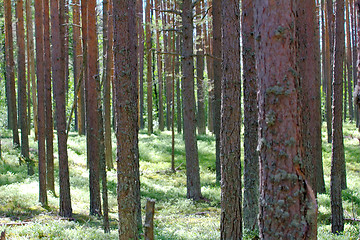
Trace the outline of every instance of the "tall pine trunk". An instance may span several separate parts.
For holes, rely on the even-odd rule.
[[[16,8],[17,24],[16,26],[18,51],[18,86],[19,92],[18,90],[19,104],[19,115],[21,131],[21,154],[24,158],[27,163],[28,175],[34,175],[34,166],[32,162],[29,158],[29,145],[28,136],[27,103],[27,87],[26,89],[27,83],[26,76],[25,53],[25,42],[24,23],[23,4],[23,0],[17,0],[16,4]]]
[[[138,208],[140,205],[140,186],[139,169],[138,128],[138,98],[137,65],[137,36],[136,31],[135,0],[126,1],[122,0],[113,2],[114,28],[114,56],[115,76],[114,80],[115,92],[116,117],[117,155],[117,173],[118,185],[117,190],[118,198],[119,230],[119,239],[138,239],[139,213]]]
[[[198,201],[201,197],[201,192],[200,179],[199,166],[198,151],[196,135],[196,118],[195,116],[196,112],[194,90],[194,77],[193,54],[193,23],[192,4],[191,0],[184,0],[182,4],[183,44],[182,52],[183,88],[184,120],[184,136],[185,140],[186,162],[187,188],[187,197]]]
[[[64,39],[64,30],[62,26],[63,20],[62,6],[64,5],[64,0],[51,0],[51,21],[52,29],[51,27],[52,43],[52,63],[53,83],[55,103],[58,141],[59,176],[60,198],[60,216],[67,217],[72,217],[72,212],[70,190],[69,170],[68,163],[67,144],[66,127],[66,123],[65,84],[65,76],[63,43]]]
[[[42,205],[47,205],[47,195],[46,178],[45,139],[45,99],[44,76],[44,39],[43,16],[43,0],[35,0],[35,10],[36,44],[36,55],[37,77],[37,85],[38,107],[38,146],[39,168],[39,200]]]
[[[240,14],[239,1],[235,0],[222,0],[222,59],[223,73],[221,85],[222,85],[220,145],[221,177],[221,239],[242,239],[242,194],[241,171],[241,151],[240,147],[241,125],[241,91],[240,50]]]
[[[316,214],[317,210],[315,196],[305,178],[304,170],[302,166],[303,155],[301,129],[301,117],[298,88],[298,74],[297,70],[295,33],[296,21],[296,0],[269,1],[255,0],[255,24],[256,55],[258,85],[259,127],[260,173],[260,198],[259,227],[261,239],[316,239]]]
[[[97,48],[96,19],[96,13],[95,9],[96,5],[96,0],[88,0],[87,3],[87,53],[88,75],[85,81],[86,117],[87,135],[87,155],[89,166],[89,177],[90,199],[90,215],[101,215],[100,185],[100,171],[99,137],[99,123],[97,107],[98,101],[98,93],[97,91],[98,85],[97,56],[98,55]]]
[[[330,190],[332,219],[331,217],[332,229],[332,233],[338,233],[344,231],[344,220],[342,202],[341,191],[343,188],[343,167],[345,163],[342,122],[343,99],[343,62],[345,54],[344,37],[344,0],[336,0],[335,39],[334,71],[333,82],[333,98],[332,107],[333,111],[332,128],[332,156]]]
[[[15,80],[13,48],[12,20],[11,1],[9,0],[4,0],[5,32],[5,47],[6,69],[6,78],[8,90],[8,108],[9,108],[8,112],[10,116],[9,119],[9,126],[12,130],[13,136],[13,143],[14,147],[20,146],[20,142],[19,138],[17,118],[16,96],[15,87]]]
[[[244,228],[253,231],[258,229],[258,221],[257,221],[259,197],[259,167],[257,147],[258,139],[258,118],[257,95],[257,81],[255,59],[254,24],[254,2],[251,0],[242,0],[242,24],[243,62],[243,80],[244,102],[244,199],[243,204]]]

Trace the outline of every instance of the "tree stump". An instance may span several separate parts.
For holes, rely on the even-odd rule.
[[[154,238],[154,228],[153,224],[154,216],[155,204],[155,200],[149,199],[147,199],[146,208],[146,212],[144,228],[145,230],[144,232],[145,240],[153,240]]]

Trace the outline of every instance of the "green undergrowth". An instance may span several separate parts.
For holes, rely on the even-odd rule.
[[[89,216],[89,201],[88,172],[86,168],[86,137],[71,133],[68,142],[72,204],[74,215],[72,220],[63,219],[58,216],[59,189],[56,181],[56,194],[48,193],[49,207],[43,208],[38,202],[38,175],[27,177],[25,164],[19,165],[20,150],[12,147],[11,131],[0,129],[3,158],[0,162],[0,231],[6,229],[8,239],[117,239],[116,169],[108,171],[108,177],[110,220],[111,234],[104,234],[101,228],[102,222],[101,218]],[[175,141],[175,174],[171,170],[171,132],[167,131],[161,132],[157,131],[151,135],[147,135],[145,131],[140,131],[139,138],[141,189],[141,197],[143,218],[145,214],[144,208],[147,197],[156,200],[155,221],[155,231],[156,239],[191,239],[220,239],[220,186],[215,180],[215,139],[213,135],[198,136],[198,143],[203,201],[195,202],[186,198],[186,179],[185,148],[182,134],[176,134]],[[360,155],[359,134],[353,124],[346,123],[344,130],[344,140],[347,165],[348,189],[343,192],[345,218],[360,218]],[[360,230],[359,223],[346,220],[345,233],[336,236],[331,234],[330,218],[331,216],[329,190],[331,159],[331,144],[327,143],[326,127],[323,126],[323,152],[326,193],[318,196],[319,211],[318,224],[319,239],[358,239]],[[32,132],[30,139],[30,155],[33,160],[37,159],[37,146]],[[255,239],[257,233],[245,231],[244,239]],[[116,155],[116,139],[113,134],[113,157],[115,163]],[[57,140],[55,136],[54,141],[54,150],[57,151]],[[57,152],[55,152],[55,165],[57,169]],[[20,223],[23,225],[9,225],[9,223]],[[54,173],[58,177],[58,170]]]

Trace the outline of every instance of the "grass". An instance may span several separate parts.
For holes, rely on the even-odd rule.
[[[6,229],[8,239],[117,239],[116,170],[108,171],[109,200],[111,224],[111,234],[104,234],[101,228],[102,223],[100,218],[89,216],[89,203],[88,172],[86,168],[86,137],[71,133],[68,142],[68,150],[71,180],[71,190],[74,221],[63,220],[57,215],[59,198],[49,193],[49,207],[45,209],[38,202],[38,175],[27,177],[25,165],[19,165],[18,158],[20,154],[19,150],[12,147],[11,131],[0,130],[2,138],[2,148],[3,158],[0,162],[0,231]],[[194,202],[186,198],[185,148],[182,135],[176,135],[175,164],[178,170],[175,174],[170,171],[171,161],[171,133],[167,131],[163,132],[156,132],[150,136],[141,130],[139,137],[141,188],[141,195],[143,214],[146,198],[156,199],[155,224],[155,231],[156,239],[205,239],[220,239],[220,187],[215,180],[215,138],[209,135],[199,136],[198,141],[202,192],[207,201]],[[360,136],[353,124],[345,123],[344,130],[347,167],[348,189],[343,192],[344,213],[346,218],[360,218],[360,149],[359,142],[355,137]],[[318,225],[319,239],[359,239],[360,229],[359,223],[347,222],[344,233],[336,236],[331,234],[330,218],[331,216],[329,190],[331,158],[331,144],[327,143],[326,127],[323,127],[323,151],[325,179],[327,193],[318,195],[319,210]],[[37,159],[37,144],[33,141],[34,136],[30,135],[31,158]],[[252,239],[257,234],[245,231],[244,239]],[[26,224],[18,226],[4,226],[4,223],[22,222]],[[116,153],[115,136],[113,136],[113,156],[115,161]],[[54,138],[54,148],[57,152],[57,139]],[[56,194],[58,195],[58,183],[56,183]],[[57,167],[57,154],[54,155]]]

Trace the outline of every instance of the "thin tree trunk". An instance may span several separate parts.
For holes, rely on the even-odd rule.
[[[28,53],[27,51],[28,65],[28,76],[30,77],[31,81],[31,95],[33,110],[33,121],[35,136],[35,141],[37,141],[38,132],[37,115],[37,109],[36,88],[35,63],[34,50],[34,43],[32,15],[31,4],[31,0],[26,0],[26,26],[27,32],[26,36],[27,40],[27,45]]]
[[[49,4],[49,0],[43,0],[44,5],[44,60],[47,64],[44,65],[44,73],[45,95],[45,107],[46,119],[45,123],[46,129],[46,162],[47,172],[46,170],[47,176],[47,189],[51,191],[51,192],[55,194],[54,172],[53,139],[53,126],[52,107],[51,84],[51,65],[50,42],[50,33]]]
[[[257,218],[258,214],[259,194],[259,158],[257,150],[258,136],[258,118],[257,95],[257,82],[255,58],[254,26],[254,4],[252,0],[242,0],[242,24],[243,62],[244,114],[244,195],[243,210],[244,228],[253,231],[259,228]]]
[[[137,20],[138,42],[138,64],[139,64],[138,68],[139,74],[138,72],[139,82],[139,121],[140,129],[144,129],[144,89],[143,85],[144,81],[144,38],[143,17],[143,2],[142,0],[138,0],[136,1],[137,15]]]
[[[42,205],[46,206],[47,204],[46,170],[45,147],[45,103],[44,74],[44,39],[43,16],[43,0],[35,0],[35,17],[36,37],[36,41],[37,81],[38,110],[38,146],[39,168],[39,200]]]
[[[346,41],[347,51],[346,56],[347,76],[348,80],[347,85],[348,100],[349,112],[349,120],[351,121],[353,120],[354,112],[353,107],[352,92],[352,70],[351,66],[353,61],[352,60],[351,48],[352,48],[351,42],[350,19],[350,15],[349,4],[350,6],[349,0],[346,0],[346,33],[347,33],[346,37]]]
[[[183,44],[182,54],[183,86],[184,119],[184,136],[185,140],[186,162],[187,188],[187,197],[198,201],[201,197],[201,191],[199,167],[198,151],[196,135],[196,119],[195,114],[196,112],[194,90],[194,77],[193,54],[193,23],[192,4],[191,0],[184,0],[182,4]]]
[[[311,0],[303,0],[298,4],[297,15],[297,27],[296,32],[298,44],[297,60],[300,77],[299,96],[299,102],[301,107],[302,129],[302,142],[304,150],[304,165],[305,175],[315,195],[317,191],[317,178],[323,178],[322,164],[321,129],[321,104],[320,87],[321,83],[320,60],[320,51],[318,30],[317,25],[318,21],[315,2]],[[322,174],[318,175],[317,168],[321,168],[319,172]]]
[[[138,208],[140,204],[139,160],[138,137],[138,115],[137,111],[138,107],[137,57],[135,57],[137,52],[136,18],[135,13],[135,0],[128,1],[113,1],[114,25],[114,48],[115,70],[115,79],[114,79],[116,106],[116,123],[117,149],[118,192],[119,224],[119,239],[138,239],[138,217],[139,213]]]
[[[327,30],[328,44],[328,48],[327,52],[329,60],[328,58],[327,62],[328,76],[329,76],[327,86],[326,104],[327,110],[327,118],[326,116],[327,122],[328,143],[331,143],[332,137],[331,138],[332,130],[332,111],[331,107],[332,97],[332,92],[333,70],[333,64],[334,59],[333,55],[334,51],[334,21],[333,4],[333,0],[326,0],[326,12]]]
[[[181,96],[180,79],[179,75],[180,69],[180,64],[179,57],[177,56],[175,56],[175,70],[176,86],[176,90],[177,96],[176,94],[177,110],[177,132],[180,133],[181,133],[182,129],[182,105]],[[181,45],[180,40],[180,36],[178,35],[176,35],[176,42],[175,47],[177,55],[178,54],[180,54],[180,47]]]
[[[205,33],[205,41],[206,39],[205,48],[207,56],[206,59],[206,64],[208,79],[208,128],[210,132],[214,132],[213,119],[214,121],[213,112],[213,99],[214,95],[213,76],[213,58],[209,56],[213,55],[212,54],[212,38],[210,37],[211,33],[211,24],[209,20],[208,20]],[[211,0],[210,0],[207,7],[210,8],[211,4]],[[208,16],[209,19],[211,16],[211,12],[213,11],[209,11]]]
[[[241,91],[240,50],[240,14],[239,1],[235,0],[222,0],[221,6],[222,14],[222,63],[223,67],[221,101],[221,119],[220,142],[221,181],[221,221],[220,223],[221,239],[242,239],[242,194],[241,171],[241,151],[240,147],[241,125]]]
[[[74,83],[78,81],[81,75],[83,59],[82,56],[82,49],[80,31],[81,31],[80,22],[80,5],[79,0],[73,0],[73,61]],[[77,128],[79,135],[83,135],[85,132],[84,126],[85,122],[84,103],[84,81],[82,81],[79,93],[74,93],[76,101],[77,101],[76,105],[77,109],[76,114],[77,112]]]
[[[112,50],[109,49],[112,48],[112,41],[110,42],[110,36],[112,36],[112,33],[110,33],[111,28],[109,26],[110,21],[113,21],[110,17],[110,10],[109,6],[112,4],[105,0],[103,3],[103,40],[104,44],[103,49],[104,47],[103,62],[104,67],[103,82],[103,98],[104,120],[104,133],[105,155],[105,161],[108,168],[111,169],[114,167],[112,159],[112,152],[111,129],[111,108],[110,103],[111,95],[111,87],[110,83],[111,79],[111,71],[112,65],[111,67]]]
[[[147,104],[148,124],[148,135],[152,134],[153,130],[152,115],[152,60],[152,54],[151,47],[152,49],[151,42],[151,22],[150,13],[151,5],[150,0],[147,0],[146,3],[145,13],[146,13],[145,17],[146,23],[145,30],[146,28],[146,49],[147,69]]]
[[[160,23],[161,19],[159,11],[155,11],[156,32],[156,48],[158,53],[157,56],[157,70],[158,74],[159,92],[159,130],[162,131],[164,130],[164,118],[163,93],[163,81],[162,58],[162,54],[159,53],[162,51],[160,43],[160,29],[159,31]],[[159,0],[155,0],[155,9],[161,10],[159,8],[159,3],[158,5]]]
[[[82,55],[83,61],[83,66],[82,70],[84,74],[83,73],[84,84],[83,82],[84,100],[84,104],[83,108],[84,112],[83,114],[84,118],[84,127],[83,132],[85,135],[86,129],[86,111],[85,107],[86,107],[85,86],[86,82],[88,78],[88,63],[87,59],[88,51],[87,43],[88,39],[87,32],[88,32],[87,21],[88,10],[87,9],[87,4],[88,0],[81,0],[81,27],[82,35],[83,57]],[[89,160],[87,157],[87,168]]]
[[[65,88],[65,70],[64,66],[65,62],[64,55],[64,29],[62,25],[64,23],[63,12],[64,0],[51,0],[51,19],[52,51],[52,62],[53,84],[56,112],[57,131],[58,139],[58,148],[59,170],[60,203],[60,216],[67,217],[72,217],[72,211],[70,189],[69,171],[68,162],[67,146],[66,123],[66,108],[65,101],[66,103]]]
[[[205,108],[205,104],[204,81],[204,56],[203,58],[204,53],[203,48],[204,48],[202,32],[202,23],[199,23],[196,27],[196,62],[197,84],[197,118],[198,134],[201,135],[206,134],[206,125]],[[200,18],[202,9],[200,4],[199,2],[196,6],[196,13]]]
[[[256,42],[256,56],[258,83],[259,128],[260,172],[260,198],[259,227],[261,239],[313,239],[317,229],[313,224],[316,220],[317,209],[315,196],[311,190],[301,167],[303,156],[301,133],[301,119],[300,104],[298,100],[298,73],[296,69],[296,53],[295,28],[289,27],[293,25],[296,20],[296,1],[268,1],[256,0],[255,5],[255,38],[259,38]]]
[[[24,23],[23,4],[23,0],[17,0],[16,4],[16,8],[17,24],[16,26],[18,51],[18,86],[19,92],[18,90],[19,102],[19,115],[21,130],[21,154],[27,163],[28,175],[34,175],[34,167],[33,163],[29,160],[29,145],[28,136],[27,103],[27,91],[26,87],[27,83],[26,76],[25,53],[25,42]]]
[[[345,53],[344,38],[344,0],[336,0],[336,7],[335,48],[334,65],[333,90],[333,103],[332,107],[333,111],[332,130],[332,154],[331,177],[331,187],[330,191],[332,216],[331,220],[332,226],[332,233],[341,233],[344,229],[344,220],[342,203],[341,192],[343,185],[343,167],[345,164],[342,123],[343,81],[343,62]]]
[[[221,178],[220,163],[220,120],[221,98],[221,79],[222,75],[221,56],[222,56],[221,47],[221,3],[222,0],[214,0],[212,8],[213,22],[213,73],[214,88],[213,107],[213,116],[214,122],[213,122],[215,138],[216,138],[216,178],[219,182]]]
[[[6,69],[6,80],[8,83],[8,106],[10,115],[10,119],[9,124],[13,134],[13,143],[14,147],[19,147],[20,145],[18,129],[17,116],[16,98],[15,85],[15,80],[13,48],[12,22],[11,1],[9,0],[4,0],[5,32],[5,47]]]
[[[356,82],[357,76],[357,50],[356,46],[357,42],[357,32],[356,15],[355,4],[354,0],[351,0],[350,10],[351,12],[351,21],[352,41],[352,75],[354,87],[355,87],[357,80]],[[354,109],[354,117],[356,121],[358,118],[358,110],[355,104]]]

